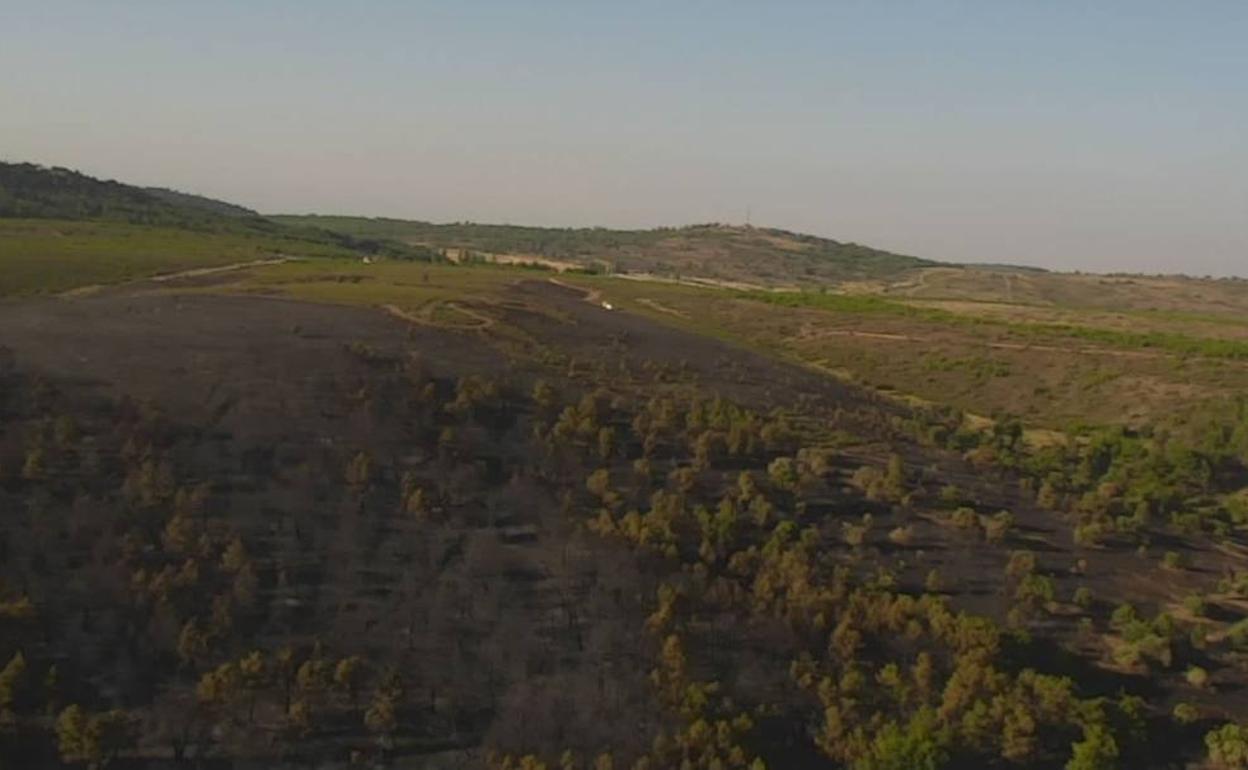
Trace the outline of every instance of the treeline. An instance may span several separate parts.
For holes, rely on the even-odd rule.
[[[0,164],[0,217],[77,219],[119,221],[135,224],[196,228],[225,225],[242,228],[266,227],[266,221],[253,211],[187,195],[145,189],[110,180],[99,180],[72,170],[25,163],[13,164]],[[277,229],[270,222],[267,227]]]

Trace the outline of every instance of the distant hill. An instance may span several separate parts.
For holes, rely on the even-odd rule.
[[[276,226],[253,211],[226,203],[168,190],[142,188],[110,180],[100,180],[66,168],[46,167],[28,163],[0,163],[0,217],[109,221],[120,221],[136,224],[168,226],[203,227],[221,223],[222,219],[229,219],[232,226],[244,222],[251,227],[271,230]]]
[[[224,216],[239,217],[260,217],[257,212],[248,208],[206,197],[164,188],[148,187],[143,190],[156,197],[185,210],[195,209]]]
[[[969,302],[1134,310],[1240,313],[1248,304],[1244,280],[1202,280],[1172,276],[1099,275],[1055,272],[1005,264],[963,264],[943,263],[847,242],[771,228],[709,224],[642,230],[535,227],[464,222],[440,224],[406,219],[305,215],[263,215],[242,206],[170,189],[139,187],[95,178],[68,169],[24,163],[0,163],[0,220],[93,222],[174,229],[190,240],[202,233],[266,240],[262,253],[367,254],[411,259],[540,264],[553,269],[622,274],[742,288],[773,288],[887,295],[922,302]],[[50,240],[40,252],[55,253],[57,244]],[[28,226],[21,237],[32,237]]]
[[[939,262],[781,229],[711,224],[644,230],[617,230],[601,228],[552,228],[462,223],[443,224],[387,218],[273,215],[270,219],[290,225],[310,226],[363,238],[382,238],[429,248],[453,260],[540,263],[552,268],[612,272],[742,288],[790,289],[888,296],[918,302],[1012,303],[1022,305],[1177,312],[1242,313],[1248,306],[1247,282],[1241,279],[1208,280],[1178,276],[1112,275],[1055,272],[1041,268],[998,263],[966,264]]]
[[[388,240],[275,221],[244,207],[200,196],[162,188],[144,188],[110,180],[101,180],[70,169],[26,163],[0,163],[0,219],[36,219],[125,223],[135,225],[271,238],[276,237],[318,246],[330,246],[355,252],[405,258],[428,259],[434,257],[429,250]]]
[[[435,249],[453,258],[481,258],[498,261],[542,261],[593,270],[649,274],[661,277],[768,286],[797,287],[898,280],[916,270],[940,263],[854,244],[776,229],[709,224],[647,230],[616,230],[601,228],[548,228],[468,223],[444,224],[381,218],[315,216],[272,216],[273,221],[319,227],[360,237],[386,238]]]

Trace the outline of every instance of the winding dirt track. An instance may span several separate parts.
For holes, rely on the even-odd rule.
[[[279,258],[263,259],[212,267],[198,268],[167,274],[157,275],[145,280],[161,283],[183,279],[192,278],[249,268],[279,264],[291,261],[297,261],[297,257],[277,257]]]
[[[688,314],[682,311],[669,307],[649,298],[639,298],[637,302],[657,311],[686,319],[689,318]]]
[[[547,282],[582,294],[585,302],[600,306],[603,300],[601,291],[597,289],[588,289],[581,287],[572,285],[558,279],[550,278]]]
[[[282,256],[282,257],[255,260],[211,267],[195,268],[177,272],[153,275],[113,284],[94,284],[76,287],[60,293],[56,296],[68,298],[91,296],[106,290],[116,289],[149,283],[165,283],[185,279],[189,279],[229,272],[244,269],[278,264],[301,259],[297,257]]]
[[[467,330],[487,330],[495,324],[497,320],[482,313],[452,302],[431,302],[422,307],[418,313],[409,312],[393,304],[384,304],[380,306],[383,311],[394,317],[407,322],[424,326],[452,329]],[[432,316],[438,307],[444,307],[455,311],[478,322],[469,326],[462,326],[451,324],[437,323]]]

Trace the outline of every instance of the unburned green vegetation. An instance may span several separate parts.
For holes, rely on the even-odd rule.
[[[232,204],[169,190],[140,188],[116,182],[98,180],[67,169],[0,162],[0,295],[47,293],[100,284],[121,282],[158,274],[285,256],[374,258],[381,256],[429,261],[436,257],[428,250],[383,240],[355,238],[326,230],[286,226]]]
[[[0,219],[0,296],[52,293],[93,285],[118,283],[160,274],[286,257],[345,257],[352,253],[340,247],[277,236],[259,236],[235,233],[200,233],[180,229],[107,222],[89,222],[54,220]]]

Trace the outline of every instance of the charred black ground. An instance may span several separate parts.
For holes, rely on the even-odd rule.
[[[1217,719],[1243,710],[1239,544],[1195,531],[1153,531],[1147,548],[1109,537],[1088,548],[1027,467],[1006,464],[1007,425],[976,453],[948,448],[949,417],[765,355],[613,309],[572,287],[518,275],[488,307],[492,323],[458,331],[363,308],[254,296],[212,296],[212,280],[127,288],[87,297],[10,302],[0,306],[0,342],[5,351],[0,389],[0,644],[5,756],[24,766],[106,761],[132,766],[379,762],[404,767],[1053,767],[1082,752],[1109,752],[1129,766],[1182,766]],[[1162,553],[1177,553],[1174,566],[1144,568]],[[1201,592],[1200,607],[1174,598]]]

